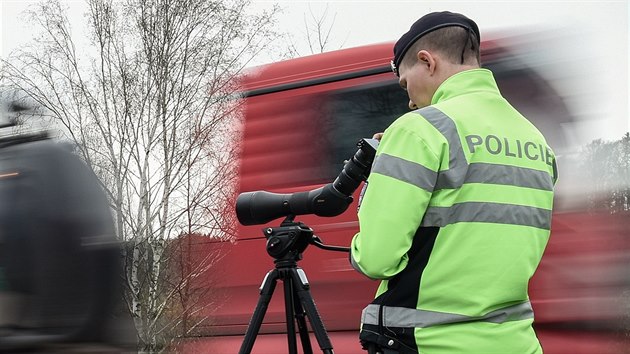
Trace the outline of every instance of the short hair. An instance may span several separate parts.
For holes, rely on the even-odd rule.
[[[480,52],[475,33],[464,28],[456,26],[450,26],[435,30],[423,36],[413,43],[403,59],[404,64],[410,66],[415,64],[417,53],[421,50],[435,51],[441,53],[445,59],[454,64],[480,65]]]

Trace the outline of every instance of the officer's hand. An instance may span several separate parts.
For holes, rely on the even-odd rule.
[[[373,139],[379,140],[380,141],[384,133],[382,132],[378,132],[380,133],[377,133],[373,135]]]

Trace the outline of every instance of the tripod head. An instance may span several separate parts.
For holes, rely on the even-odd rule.
[[[268,254],[275,259],[274,262],[289,261],[296,262],[302,259],[302,254],[310,243],[321,249],[344,252],[349,252],[349,247],[332,246],[323,244],[319,238],[313,234],[313,230],[302,222],[294,222],[294,215],[289,215],[281,224],[279,227],[269,228],[263,229],[263,233],[267,239],[266,248]]]
[[[298,261],[302,259],[302,254],[308,245],[313,236],[313,230],[309,227],[302,223],[293,221],[293,216],[289,216],[283,221],[279,227],[263,229],[263,233],[267,239],[266,247],[267,253],[277,261],[290,260]]]

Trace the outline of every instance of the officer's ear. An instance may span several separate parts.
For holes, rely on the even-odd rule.
[[[417,54],[418,65],[419,64],[426,67],[432,76],[436,69],[436,58],[429,52],[425,50],[420,50]]]

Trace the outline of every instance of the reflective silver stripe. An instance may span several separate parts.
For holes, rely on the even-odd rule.
[[[382,311],[382,323],[384,327],[423,328],[439,325],[466,322],[489,322],[498,324],[512,321],[516,321],[530,319],[534,317],[531,303],[528,301],[520,304],[507,307],[493,311],[483,316],[467,316],[459,314],[422,310],[408,308],[383,306]],[[379,308],[382,306],[375,304],[370,304],[362,311],[362,324],[379,325]]]
[[[387,154],[379,154],[374,161],[371,171],[377,173],[391,177],[411,184],[432,193],[438,173],[420,164]]]
[[[441,133],[446,139],[449,145],[449,169],[438,173],[437,179],[434,190],[449,189],[456,189],[463,185],[468,166],[459,137],[458,131],[454,121],[448,116],[436,108],[431,106],[427,106],[413,112],[421,115]]]
[[[552,176],[548,172],[528,168],[505,165],[482,163],[473,163],[469,165],[465,182],[468,183],[480,183],[506,185],[530,188],[551,191],[553,190],[553,183]]]
[[[551,225],[551,210],[527,206],[498,203],[484,202],[467,202],[452,205],[451,207],[440,207],[432,206],[428,208],[422,221],[421,226],[436,226],[441,227],[459,222],[480,222],[529,226],[549,230]]]
[[[469,165],[465,157],[455,122],[449,116],[432,106],[428,106],[413,112],[421,115],[443,135],[449,144],[449,170],[439,171],[433,190],[452,189],[460,188],[465,183],[479,183],[508,185],[553,191],[554,180],[547,172],[521,167],[482,163],[473,163]]]

